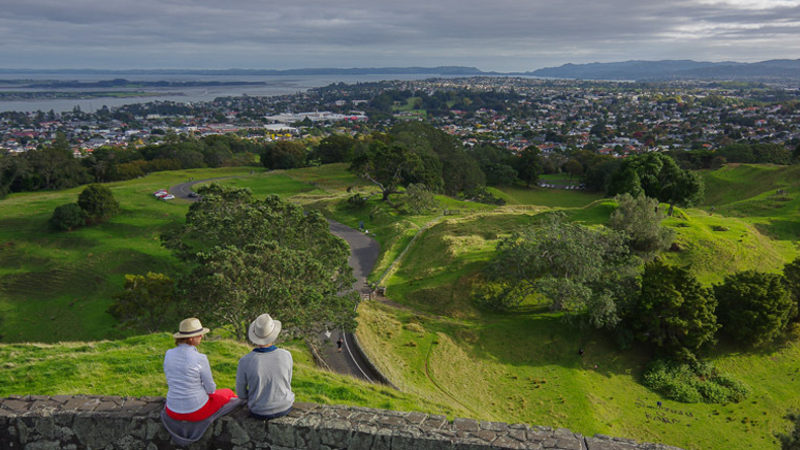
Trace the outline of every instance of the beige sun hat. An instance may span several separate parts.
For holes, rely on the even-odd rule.
[[[179,327],[179,331],[172,336],[175,338],[186,338],[204,335],[210,331],[208,328],[203,327],[199,319],[195,318],[188,318],[181,321]]]
[[[280,321],[272,319],[269,314],[262,314],[255,319],[250,325],[248,335],[250,341],[257,345],[270,345],[276,340],[282,328],[282,325]]]

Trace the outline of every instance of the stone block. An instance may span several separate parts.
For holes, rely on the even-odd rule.
[[[29,403],[26,401],[20,400],[10,399],[5,401],[4,401],[2,405],[4,410],[9,411],[15,415],[21,415],[27,412]]]
[[[524,443],[518,440],[505,436],[500,436],[492,442],[491,448],[512,449],[524,449],[528,448]]]
[[[488,443],[490,443],[496,439],[497,435],[495,432],[488,430],[484,430],[483,429],[470,433],[472,436]]]
[[[406,415],[406,421],[411,424],[416,425],[420,425],[428,418],[428,414],[417,412],[411,412]]]
[[[436,434],[430,434],[414,428],[400,429],[393,430],[391,445],[391,450],[449,450],[453,449],[453,443],[449,438]]]
[[[493,431],[498,432],[506,432],[509,428],[506,423],[498,422],[493,422],[481,421],[479,424],[480,429]]]
[[[375,450],[374,441],[379,428],[371,425],[359,423],[353,424],[351,422],[352,431],[350,438],[346,446],[347,450]],[[389,450],[389,445],[383,450]]]
[[[340,449],[348,446],[347,442],[348,442],[352,432],[350,423],[344,420],[336,419],[329,419],[323,421],[318,429],[319,430],[320,444]]]
[[[472,419],[458,418],[453,419],[453,428],[457,431],[471,432],[479,430],[479,425],[477,421]]]
[[[272,444],[290,448],[295,446],[295,428],[291,423],[287,423],[275,420],[267,421],[259,421],[252,419],[248,421],[263,426],[266,431],[263,439],[254,436],[254,441],[259,442],[264,440]]]

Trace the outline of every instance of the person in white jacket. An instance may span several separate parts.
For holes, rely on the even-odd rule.
[[[196,422],[209,418],[236,396],[231,389],[217,389],[211,371],[207,356],[199,352],[197,348],[204,336],[210,330],[202,326],[198,318],[187,318],[180,323],[178,332],[174,334],[176,346],[168,350],[165,354],[163,365],[168,387],[165,410],[167,415],[176,420]]]

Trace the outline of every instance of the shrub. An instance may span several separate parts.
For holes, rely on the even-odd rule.
[[[56,207],[49,221],[52,228],[63,231],[68,231],[76,228],[85,225],[87,216],[84,210],[76,203],[70,203]]]
[[[106,220],[118,212],[120,208],[119,203],[115,200],[111,191],[105,186],[98,184],[91,184],[82,191],[78,199],[78,204],[85,212],[89,220],[97,222],[101,222]]]
[[[699,402],[714,403],[738,402],[744,399],[749,393],[747,386],[726,374],[718,373],[712,364],[699,362],[685,363],[680,363],[670,360],[654,360],[643,375],[643,384],[650,389],[672,400],[687,403],[695,403]]]
[[[790,321],[797,314],[797,306],[792,297],[790,291],[786,289],[786,282],[782,275],[748,270],[726,277],[724,283],[714,287],[715,295],[719,302],[719,320],[727,334],[745,345],[759,345],[771,342],[781,335]]]

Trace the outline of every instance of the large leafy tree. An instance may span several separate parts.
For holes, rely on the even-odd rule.
[[[603,228],[595,230],[575,223],[565,222],[563,214],[548,214],[540,224],[516,233],[500,242],[497,255],[487,266],[485,272],[487,283],[480,295],[484,303],[499,308],[508,308],[518,305],[528,296],[537,293],[544,295],[549,301],[552,309],[586,316],[595,327],[614,327],[619,320],[626,289],[635,289],[635,278],[637,259],[630,256],[622,235],[612,230]]]
[[[346,243],[329,232],[327,221],[317,212],[306,213],[299,207],[271,195],[263,200],[254,200],[249,190],[223,187],[214,184],[197,190],[203,199],[191,206],[184,225],[173,233],[164,236],[164,243],[189,265],[189,274],[179,281],[190,311],[208,317],[211,323],[231,325],[239,337],[244,339],[248,323],[261,313],[268,312],[301,333],[310,334],[312,330],[336,326],[353,328],[357,295],[351,292],[353,277],[348,263],[349,249]]]
[[[268,169],[288,169],[305,166],[307,152],[305,147],[302,143],[293,141],[280,141],[271,143],[264,147],[260,154],[262,165]]]
[[[395,140],[416,152],[425,160],[428,154],[438,160],[438,172],[442,182],[441,188],[447,195],[454,195],[460,192],[471,192],[485,185],[485,177],[477,160],[471,154],[467,152],[456,138],[428,124],[412,121],[399,123],[392,128],[391,133]],[[438,186],[430,186],[431,183],[420,180],[433,189],[440,190]],[[430,168],[436,170],[435,165]]]
[[[723,283],[714,287],[714,291],[719,303],[719,320],[723,327],[723,331],[741,343],[748,345],[759,345],[773,341],[783,332],[788,324],[797,315],[797,306],[786,287],[782,275],[749,270],[736,273],[725,278]]]
[[[641,283],[641,291],[630,311],[627,320],[639,339],[650,344],[672,356],[693,354],[706,344],[712,343],[716,332],[719,328],[715,313],[717,302],[712,292],[704,287],[684,268],[666,265],[658,259],[645,265]]]
[[[795,303],[800,307],[800,258],[797,258],[784,266],[783,273],[787,289],[789,290]]]
[[[533,184],[535,185],[542,171],[542,160],[540,152],[538,148],[534,146],[529,146],[523,150],[513,164],[517,172],[517,177],[529,187]]]
[[[623,232],[626,236],[630,247],[641,255],[648,257],[658,251],[667,249],[671,243],[675,234],[673,230],[660,225],[666,215],[659,209],[657,200],[641,195],[634,197],[627,193],[616,196],[617,208],[611,215],[609,221],[609,226],[613,229]]]
[[[379,187],[384,201],[388,200],[390,195],[397,192],[401,186],[406,186],[411,183],[421,183],[434,190],[441,186],[440,166],[435,157],[431,158],[400,143],[387,144],[379,140],[374,140],[352,162],[350,170]]]
[[[670,205],[669,214],[670,216],[675,205],[690,205],[702,199],[703,189],[702,181],[696,173],[681,169],[672,157],[662,153],[653,152],[634,156],[626,159],[611,177],[606,194],[613,195],[628,193],[634,196],[642,194]]]

